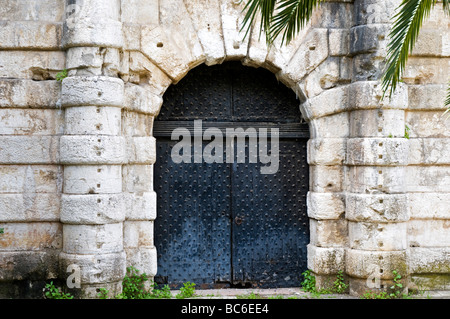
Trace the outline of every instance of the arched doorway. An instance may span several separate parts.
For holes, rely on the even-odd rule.
[[[199,288],[222,287],[280,287],[299,286],[302,273],[307,268],[306,246],[309,241],[309,224],[306,207],[306,196],[309,188],[308,167],[306,157],[306,143],[309,137],[308,124],[302,124],[298,100],[293,92],[278,82],[273,74],[264,69],[245,68],[238,62],[228,62],[222,65],[208,67],[203,65],[194,69],[176,85],[170,86],[164,96],[164,102],[159,115],[155,121],[153,133],[157,140],[157,158],[154,168],[154,187],[158,196],[154,235],[158,256],[158,272],[154,281],[176,287],[187,281],[195,282]],[[180,138],[184,132],[183,142],[190,142],[188,147],[180,147],[180,140],[171,140],[172,132],[181,128],[174,138]],[[240,146],[239,132],[249,134]],[[226,140],[227,132],[237,133],[234,139]],[[204,159],[207,154],[212,156],[212,160]],[[174,154],[181,156],[174,160]]]

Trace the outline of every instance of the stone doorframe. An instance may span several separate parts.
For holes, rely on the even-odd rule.
[[[310,166],[310,190],[308,196],[308,212],[311,236],[308,248],[308,268],[315,274],[318,286],[324,286],[343,270],[350,284],[350,293],[359,294],[370,288],[383,290],[392,278],[392,270],[399,270],[406,279],[407,271],[407,222],[409,217],[405,188],[405,169],[408,159],[408,140],[404,138],[405,110],[407,106],[407,90],[402,86],[391,100],[381,100],[379,83],[380,63],[385,54],[385,38],[388,28],[388,14],[393,6],[386,0],[374,5],[369,1],[336,1],[324,3],[305,30],[288,46],[268,49],[255,28],[249,38],[243,41],[236,27],[242,18],[238,1],[186,1],[180,5],[180,0],[146,1],[76,0],[66,15],[63,38],[68,76],[62,81],[61,106],[65,111],[65,131],[60,140],[60,158],[64,168],[64,188],[61,200],[61,221],[63,225],[63,247],[60,257],[61,276],[67,277],[67,266],[75,264],[81,267],[81,290],[84,296],[95,296],[99,287],[107,288],[112,295],[120,292],[126,267],[131,265],[151,276],[156,275],[156,251],[153,244],[153,222],[156,218],[156,195],[153,189],[152,173],[156,155],[155,139],[152,135],[152,124],[160,109],[164,92],[168,86],[177,82],[191,69],[202,63],[211,65],[239,59],[246,66],[267,68],[298,95],[301,112],[309,124],[311,138],[308,143],[308,162]]]

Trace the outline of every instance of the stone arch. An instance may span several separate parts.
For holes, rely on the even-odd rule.
[[[259,39],[257,28],[253,28],[252,33],[245,43],[236,44],[238,34],[235,23],[229,28],[228,18],[235,22],[242,18],[237,4],[222,5],[219,10],[196,3],[191,7],[186,3],[187,8],[177,8],[179,16],[175,15],[184,27],[182,31],[184,37],[173,39],[170,35],[173,29],[165,27],[164,18],[159,25],[142,26],[140,49],[139,53],[134,53],[141,61],[145,61],[157,76],[143,76],[145,81],[149,80],[150,91],[154,91],[158,101],[153,113],[156,117],[162,104],[163,93],[169,85],[175,85],[193,68],[202,63],[210,65],[239,60],[245,66],[265,68],[274,73],[277,79],[295,92],[299,99],[299,107],[303,116],[309,124],[311,139],[308,143],[308,159],[311,169],[311,184],[308,196],[308,214],[311,219],[311,242],[308,248],[308,265],[318,277],[326,279],[345,269],[344,257],[347,240],[347,222],[344,217],[345,209],[344,182],[344,165],[346,149],[346,139],[349,133],[348,96],[350,60],[343,57],[348,53],[346,47],[331,48],[329,43],[332,36],[328,28],[323,25],[308,25],[289,46],[268,48],[264,42]],[[202,14],[202,9],[215,11],[209,16],[218,18],[222,25],[216,26],[216,33],[210,31],[207,36],[201,33],[203,29],[213,28],[207,14]],[[338,12],[345,12],[346,8],[340,8]],[[166,21],[172,23],[173,16]],[[333,233],[333,238],[329,237],[328,233]],[[147,73],[143,67],[140,72]],[[341,34],[333,37],[345,37]]]
[[[77,220],[66,218],[71,209],[65,202],[75,201],[80,207],[99,206],[106,198],[91,202],[97,197],[84,194],[79,198],[71,194],[63,194],[61,218],[68,243],[61,254],[62,266],[77,260],[87,265],[87,269],[96,270],[93,252],[100,253],[107,268],[102,278],[84,277],[87,287],[107,283],[116,289],[125,270],[114,272],[112,264],[133,265],[152,276],[156,274],[156,253],[152,237],[153,221],[156,217],[155,194],[152,185],[152,165],[155,161],[155,140],[152,134],[152,124],[160,109],[164,92],[169,85],[177,83],[189,70],[202,63],[211,65],[230,60],[240,60],[245,65],[267,68],[298,95],[300,110],[310,126],[311,138],[308,144],[308,160],[310,167],[310,191],[308,195],[308,212],[311,236],[308,248],[308,267],[317,275],[317,285],[322,286],[340,271],[345,271],[350,278],[350,292],[357,293],[364,288],[365,280],[373,274],[373,268],[363,266],[368,254],[372,257],[371,264],[385,272],[373,275],[385,281],[393,278],[386,269],[406,269],[406,247],[392,243],[393,239],[383,233],[382,241],[365,241],[364,236],[371,236],[372,227],[364,228],[360,221],[391,223],[388,228],[406,238],[407,205],[403,204],[393,208],[388,204],[396,201],[405,202],[404,190],[401,186],[407,145],[404,140],[386,138],[386,130],[394,129],[394,136],[401,136],[398,125],[388,119],[394,113],[400,118],[407,102],[404,89],[388,102],[381,102],[376,79],[376,66],[371,64],[380,60],[379,43],[357,41],[365,35],[383,41],[372,33],[385,35],[386,29],[366,25],[366,20],[358,20],[361,26],[354,27],[353,3],[347,1],[325,2],[307,26],[289,46],[268,48],[259,38],[257,26],[253,27],[250,36],[243,42],[238,27],[243,15],[239,2],[226,0],[206,1],[132,1],[134,5],[110,8],[110,3],[105,0],[97,3],[86,2],[88,16],[96,17],[100,7],[109,8],[104,15],[84,32],[67,32],[64,41],[70,67],[69,77],[62,82],[62,107],[77,109],[92,106],[91,113],[106,123],[120,107],[122,121],[108,128],[106,137],[99,137],[98,129],[85,128],[82,122],[72,126],[72,131],[61,137],[61,163],[71,168],[64,170],[79,178],[90,178],[96,171],[93,165],[103,165],[97,173],[105,171],[109,173],[98,177],[102,182],[94,183],[93,193],[102,192],[100,185],[114,179],[119,185],[108,199],[108,207],[119,214],[105,219],[83,220],[84,207],[79,209]],[[89,242],[73,247],[77,233],[94,234],[101,232],[112,235],[106,250],[99,241],[97,247]],[[92,51],[102,54],[101,63],[88,66],[79,56]],[[379,211],[392,213],[390,219],[376,215]],[[361,118],[370,119],[367,126],[359,125]],[[77,27],[84,31],[88,17]],[[70,181],[71,175],[65,173],[65,180]],[[385,178],[393,173],[398,179]],[[124,37],[116,37],[120,29]]]

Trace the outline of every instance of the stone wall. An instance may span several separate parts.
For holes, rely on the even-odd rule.
[[[151,126],[161,107],[165,90],[199,64],[212,65],[239,59],[246,67],[263,67],[273,72],[280,81],[297,93],[301,112],[310,125],[311,138],[308,143],[308,161],[310,165],[310,188],[308,199],[311,238],[308,247],[308,266],[316,276],[318,286],[324,286],[342,270],[350,284],[350,293],[356,295],[368,290],[384,290],[392,282],[394,269],[400,272],[410,288],[448,290],[450,285],[450,237],[447,231],[450,217],[449,122],[445,117],[443,104],[450,68],[449,20],[439,5],[426,23],[408,65],[403,82],[392,99],[382,99],[379,80],[382,72],[391,17],[399,1],[352,0],[326,1],[316,13],[311,21],[289,45],[268,48],[255,24],[249,37],[243,39],[238,27],[242,20],[242,4],[232,0],[95,0],[6,0],[0,9],[0,226],[5,231],[0,236],[0,297],[39,297],[45,281],[59,279],[64,285],[73,264],[81,268],[81,289],[71,289],[77,296],[94,297],[101,286],[107,288],[111,295],[119,293],[126,266],[132,265],[153,277],[156,273],[156,252],[153,242],[153,221],[157,218],[152,176],[156,150]],[[56,73],[68,69],[68,76],[62,82],[56,81]]]

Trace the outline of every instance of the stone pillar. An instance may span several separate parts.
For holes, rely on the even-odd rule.
[[[292,70],[305,68],[306,75],[301,81],[299,86],[307,99],[301,110],[310,127],[311,138],[308,142],[308,162],[310,166],[310,187],[307,199],[307,209],[310,220],[310,242],[307,247],[308,268],[315,276],[317,289],[331,289],[339,273],[345,271],[345,253],[348,243],[348,223],[345,217],[345,194],[344,184],[346,167],[344,165],[347,141],[349,134],[348,89],[351,78],[351,62],[348,41],[349,28],[354,25],[353,10],[353,3],[342,1],[324,2],[317,10],[311,20],[313,29],[297,51],[295,58],[291,59]],[[303,77],[302,73],[295,71],[295,76]]]
[[[120,2],[107,0],[96,1],[88,0],[67,1],[64,28],[63,44],[67,54],[66,68],[69,76],[62,81],[61,105],[65,110],[65,130],[60,142],[60,158],[64,168],[63,191],[61,202],[61,221],[63,225],[63,248],[60,257],[61,278],[67,278],[70,274],[67,269],[78,269],[81,286],[70,292],[84,298],[96,297],[99,287],[107,288],[112,296],[121,292],[121,283],[125,274],[126,256],[123,246],[123,222],[125,218],[126,202],[122,192],[122,166],[126,161],[126,142],[121,133],[121,111],[124,101],[124,83],[117,76],[120,63],[119,51],[122,45],[122,38],[120,18]]]
[[[408,162],[409,141],[405,136],[405,109],[407,105],[407,88],[400,86],[393,97],[382,99],[380,78],[383,67],[383,60],[386,55],[386,48],[391,16],[399,1],[384,1],[360,0],[355,2],[356,24],[350,31],[350,51],[353,56],[353,81],[349,89],[350,125],[350,136],[347,142],[346,162],[347,166],[346,197],[346,219],[348,220],[349,246],[346,252],[346,272],[350,279],[350,294],[359,295],[367,291],[387,291],[392,284],[394,270],[398,271],[403,279],[407,278],[407,222],[409,218],[405,180],[405,169]]]

